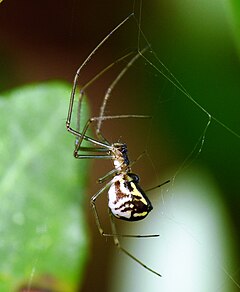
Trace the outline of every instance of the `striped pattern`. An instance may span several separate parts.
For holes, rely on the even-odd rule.
[[[129,221],[137,221],[145,218],[148,214],[153,208],[149,200],[144,192],[138,184],[139,179],[136,174],[128,173],[129,174],[118,174],[112,179],[112,183],[109,189],[108,194],[108,205],[110,209],[112,214],[117,218]]]

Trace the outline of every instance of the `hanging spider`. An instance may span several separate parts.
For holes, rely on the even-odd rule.
[[[71,125],[73,106],[75,98],[78,79],[82,69],[104,42],[133,15],[131,14],[110,32],[97,46],[90,54],[78,69],[75,76],[71,93],[68,114],[66,122],[67,130],[76,137],[74,153],[74,157],[78,159],[109,159],[113,161],[114,169],[110,171],[103,177],[98,180],[101,183],[108,181],[91,199],[91,204],[99,232],[103,236],[112,237],[116,246],[135,261],[151,272],[161,277],[161,275],[146,265],[121,246],[119,241],[119,237],[157,237],[157,234],[147,235],[123,235],[117,234],[114,221],[114,217],[120,219],[130,221],[136,221],[144,219],[153,208],[151,203],[144,191],[140,188],[138,175],[132,173],[131,166],[128,156],[127,144],[118,142],[110,144],[101,133],[101,125],[104,120],[131,118],[148,118],[148,116],[138,115],[129,115],[107,116],[104,115],[105,108],[107,101],[110,96],[113,89],[128,69],[141,55],[146,49],[136,53],[119,74],[108,88],[104,97],[99,116],[90,118],[80,131],[80,117],[82,100],[86,89],[91,84],[105,72],[117,63],[128,57],[133,53],[128,54],[114,62],[99,73],[82,87],[78,99],[77,125],[75,130]],[[108,203],[110,219],[112,230],[112,234],[108,234],[104,232],[101,226],[96,206],[96,199],[108,189]],[[88,136],[87,131],[92,121],[97,123],[95,132],[97,139]],[[82,146],[82,141],[86,141],[93,145],[92,147],[86,147]],[[157,187],[170,182],[167,181]]]

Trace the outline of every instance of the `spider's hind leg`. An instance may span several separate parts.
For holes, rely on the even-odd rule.
[[[161,274],[160,274],[146,265],[141,261],[125,249],[121,246],[119,239],[119,235],[117,235],[115,223],[112,217],[113,216],[109,216],[111,217],[111,224],[113,236],[113,238],[115,246],[128,256],[133,259],[133,260],[139,264],[144,268],[160,277],[161,277]],[[134,237],[136,237],[135,235]]]

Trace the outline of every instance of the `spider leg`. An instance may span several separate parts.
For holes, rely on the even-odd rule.
[[[71,122],[72,112],[74,100],[75,95],[78,81],[79,77],[83,67],[89,62],[92,57],[96,52],[107,40],[111,35],[123,25],[126,21],[134,15],[132,14],[131,14],[128,16],[112,30],[109,34],[105,36],[102,40],[94,49],[88,56],[77,70],[76,74],[75,75],[72,89],[69,106],[67,118],[66,125],[70,127]]]
[[[121,246],[116,230],[115,222],[114,221],[111,215],[111,223],[112,231],[114,235],[113,238],[115,246],[128,256],[134,260],[136,262],[149,271],[155,274],[160,277],[161,277],[161,274],[160,274],[146,265],[141,261]]]
[[[76,137],[74,153],[74,157],[79,158],[105,158],[112,159],[107,155],[84,155],[78,154],[78,151],[88,151],[83,147],[81,145],[83,140],[87,141],[104,148],[110,149],[110,144],[103,136],[100,131],[100,128],[103,120],[121,118],[140,117],[140,118],[148,116],[133,115],[105,116],[104,115],[106,104],[109,98],[112,91],[116,85],[132,64],[139,58],[140,54],[139,52],[133,57],[118,75],[109,87],[105,94],[102,105],[100,109],[100,116],[91,118],[87,121],[82,131],[80,129],[80,121],[82,102],[84,96],[84,92],[91,84],[112,67],[132,54],[131,52],[120,58],[108,66],[100,72],[81,88],[78,99],[77,116],[77,120],[76,131],[71,127],[71,123],[73,108],[74,101],[76,92],[77,84],[80,73],[83,67],[87,63],[98,48],[106,41],[109,36],[108,34],[103,40],[86,59],[83,64],[79,67],[75,76],[72,90],[70,98],[68,114],[66,124],[67,130],[71,133]],[[99,141],[89,137],[86,134],[88,128],[93,121],[97,121],[97,126],[95,132],[97,137]],[[102,149],[93,147],[90,151],[102,152]],[[112,31],[114,31],[120,27],[124,22],[128,20],[129,16],[118,26]],[[141,52],[143,52],[148,48],[144,48]]]
[[[112,118],[104,116],[104,114],[107,102],[110,96],[112,91],[117,84],[126,72],[140,56],[140,55],[139,51],[127,64],[117,76],[108,88],[104,96],[102,105],[101,105],[99,117],[95,117],[95,118],[89,120],[86,124],[83,130],[83,132],[85,128],[87,125],[87,129],[89,125],[93,120],[97,121],[97,126],[95,132],[99,140],[109,145],[109,143],[103,136],[100,130],[101,126],[103,120],[109,119],[113,119]],[[118,63],[126,58],[134,52],[130,52],[109,65],[101,71],[81,88],[80,93],[78,100],[77,117],[77,132],[80,132],[80,124],[81,106],[85,90],[95,81],[111,68]],[[141,52],[143,53],[147,48],[144,48]],[[81,144],[81,140],[80,142],[75,144]],[[78,142],[78,137],[76,141]]]
[[[93,120],[97,121],[97,126],[95,131],[97,138],[105,144],[109,145],[109,143],[103,136],[100,130],[101,125],[103,120],[110,119],[112,118],[104,116],[104,114],[107,102],[110,96],[112,91],[117,84],[126,72],[140,56],[139,51],[127,64],[117,76],[108,88],[105,94],[102,105],[100,109],[100,113],[99,117],[96,117],[91,120],[90,118],[84,127],[83,132],[84,132],[85,127],[88,128],[90,124]],[[76,131],[80,134],[80,125],[81,107],[84,94],[85,90],[95,81],[111,68],[115,65],[129,56],[134,52],[130,52],[109,65],[101,71],[81,88],[78,100],[77,117],[77,122]],[[80,67],[75,77],[74,83],[70,100],[68,119],[70,123],[71,118],[76,89],[78,77],[80,72]],[[85,139],[84,137],[80,137],[80,142],[78,136],[76,139],[76,148],[79,149],[83,139]],[[143,53],[147,48],[144,48],[141,52]],[[81,134],[84,135],[84,133]]]
[[[77,137],[74,152],[74,154],[73,154],[75,158],[94,158],[113,159],[114,157],[110,155],[82,155],[78,153],[78,151],[82,151],[103,152],[107,152],[111,150],[111,145],[107,142],[105,143],[94,139],[87,136],[86,133],[88,129],[92,122],[100,120],[108,120],[126,118],[149,118],[149,116],[143,115],[120,115],[116,116],[112,116],[94,117],[90,118],[86,123],[81,133],[69,127],[67,127],[68,131],[70,132]],[[102,146],[102,148],[91,147],[82,147],[81,145],[83,141],[84,140],[85,140],[92,143],[96,145]],[[106,138],[105,141],[107,141]]]
[[[145,48],[136,54],[135,55],[127,64],[121,71],[110,85],[107,90],[104,96],[102,104],[100,108],[100,113],[99,115],[100,119],[98,121],[97,125],[96,134],[99,134],[102,123],[102,119],[101,118],[104,117],[105,110],[107,102],[113,90],[117,84],[119,82],[126,72],[141,55],[143,53],[147,50],[147,47]]]
[[[168,180],[156,186],[150,188],[146,190],[144,191],[147,192],[148,192],[160,187],[170,182],[170,180]]]
[[[85,149],[88,149],[88,151],[101,152],[109,151],[111,147],[109,144],[110,143],[105,143],[95,140],[93,141],[96,141],[98,146],[99,145],[103,147],[104,148],[100,148],[92,147],[91,151],[90,148],[91,147],[83,148],[85,147],[81,147],[83,140],[86,140],[86,133],[90,125],[95,119],[96,118],[90,118],[86,123],[82,131],[80,136],[77,136],[76,142],[75,145],[74,154],[73,152],[74,157],[79,158],[83,155],[78,154],[78,151],[81,150],[85,151]],[[105,155],[100,155],[108,159],[112,159],[113,157],[107,154]]]
[[[102,147],[106,147],[106,144],[86,136],[83,136],[80,132],[80,126],[78,127],[77,125],[77,130],[74,130],[71,125],[74,101],[77,88],[77,85],[80,74],[84,66],[89,62],[92,57],[101,46],[106,42],[108,38],[126,22],[133,16],[133,13],[128,16],[120,23],[108,34],[101,41],[88,56],[77,70],[77,71],[74,78],[73,85],[70,97],[69,105],[66,123],[66,127],[68,131],[77,137],[90,142],[94,144]],[[81,104],[83,96],[83,91],[80,93],[78,109],[78,116],[80,116]],[[80,149],[81,145],[80,141],[78,148]],[[76,122],[80,122],[78,117]],[[90,157],[85,157],[86,158],[92,158]],[[84,158],[83,154],[82,158]],[[95,157],[93,158],[97,158],[99,157]]]
[[[109,179],[109,178],[114,176],[114,173],[115,175],[118,171],[119,170],[115,168],[111,170],[106,174],[102,177],[98,179],[98,183],[102,183]]]
[[[91,155],[79,154],[78,151],[99,152],[109,152],[109,151],[111,147],[110,145],[94,139],[87,136],[86,133],[90,125],[94,120],[94,118],[90,118],[85,125],[81,134],[79,131],[78,125],[77,127],[77,131],[72,128],[70,123],[71,121],[68,116],[66,123],[67,130],[71,133],[76,137],[75,146],[75,148],[73,154],[75,158],[82,159],[113,159],[113,157],[112,156],[107,154],[103,155]],[[85,147],[81,146],[83,140],[87,141],[93,144],[102,147]],[[82,96],[83,92],[79,94]],[[78,118],[78,119],[80,123],[80,119]],[[72,107],[70,106],[71,107],[71,111],[72,111]],[[70,113],[70,117],[71,119],[71,115]],[[82,100],[82,98],[79,99]]]
[[[92,208],[96,223],[97,227],[99,231],[100,235],[104,236],[105,234],[102,227],[101,226],[101,225],[98,214],[95,201],[96,201],[97,198],[109,187],[110,187],[111,183],[111,181],[110,181],[93,196],[92,197],[90,201]]]
[[[101,77],[103,74],[109,70],[114,66],[124,60],[132,54],[133,54],[133,51],[123,56],[112,63],[106,67],[96,75],[89,81],[84,85],[81,88],[80,93],[78,99],[77,118],[77,131],[80,132],[80,124],[81,106],[82,102],[86,89],[91,86],[91,84]],[[95,131],[98,138],[98,139],[107,144],[108,144],[107,140],[105,139],[99,131]]]
[[[84,94],[84,93],[88,87],[90,87],[92,83],[93,83],[98,79],[105,73],[117,64],[121,62],[127,58],[134,53],[133,51],[123,56],[112,63],[106,67],[102,70],[85,84],[81,87],[81,89],[78,100],[77,120],[77,131],[80,132],[80,122],[81,106]],[[96,135],[101,141],[106,142],[107,142],[100,132],[101,131],[95,131],[96,133]]]

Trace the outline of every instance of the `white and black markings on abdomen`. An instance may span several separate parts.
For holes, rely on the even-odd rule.
[[[138,184],[138,176],[129,172],[128,174],[120,174],[115,176],[112,180],[112,184],[109,189],[108,194],[108,205],[110,209],[112,214],[117,218],[129,221],[137,221],[145,218],[148,214],[153,208],[149,200],[143,191]]]

